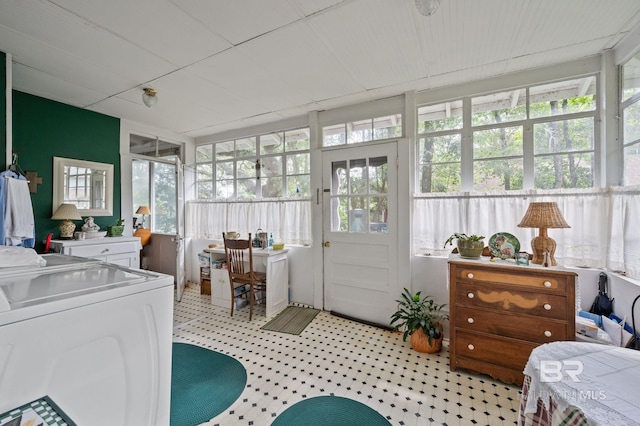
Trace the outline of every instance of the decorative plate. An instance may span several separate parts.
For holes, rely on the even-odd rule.
[[[491,236],[489,240],[488,246],[493,256],[498,257],[502,259],[513,258],[517,255],[520,250],[520,242],[514,235],[504,232],[500,232]]]

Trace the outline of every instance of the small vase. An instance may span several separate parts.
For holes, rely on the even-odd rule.
[[[484,240],[478,241],[474,241],[470,240],[464,241],[458,240],[457,243],[458,251],[461,257],[468,258],[477,258],[481,256],[484,248]]]

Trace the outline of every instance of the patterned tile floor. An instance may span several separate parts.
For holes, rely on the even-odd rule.
[[[268,425],[288,407],[306,398],[327,395],[347,397],[370,406],[387,418],[392,425],[512,425],[517,423],[520,388],[501,383],[486,376],[450,371],[446,344],[441,353],[433,355],[421,354],[412,350],[409,342],[403,342],[401,335],[334,316],[322,311],[299,336],[260,330],[267,321],[259,306],[252,322],[248,323],[248,311],[244,308],[230,317],[229,310],[211,306],[209,296],[201,295],[198,284],[189,284],[181,302],[174,306],[174,341],[195,344],[235,357],[247,370],[247,386],[238,400],[227,410],[205,425]]]

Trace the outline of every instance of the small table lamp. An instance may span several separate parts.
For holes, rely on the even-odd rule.
[[[149,215],[151,214],[150,210],[148,206],[142,205],[143,206],[139,206],[136,212],[136,214],[138,214],[142,215],[142,221],[141,228],[145,228],[144,223],[145,219],[145,215]]]
[[[518,226],[519,227],[539,228],[539,235],[532,240],[531,244],[533,252],[533,259],[530,261],[535,264],[543,264],[546,252],[548,257],[547,261],[549,266],[553,266],[557,265],[554,255],[556,247],[556,242],[547,235],[547,228],[570,228],[563,217],[556,202],[531,202],[525,215]]]
[[[55,212],[51,218],[51,219],[56,220],[62,220],[58,228],[60,232],[60,239],[72,239],[74,231],[77,226],[70,220],[81,220],[82,218],[74,204],[61,204]]]

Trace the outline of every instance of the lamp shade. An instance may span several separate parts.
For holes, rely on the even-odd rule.
[[[142,205],[143,206],[139,206],[136,212],[136,214],[147,215],[151,214],[150,210],[148,206]]]
[[[521,222],[517,225],[518,227],[541,228],[570,228],[563,217],[558,207],[556,202],[531,202]]]
[[[74,204],[68,204],[64,203],[60,205],[51,218],[51,219],[56,220],[80,220],[82,219],[77,208]]]

